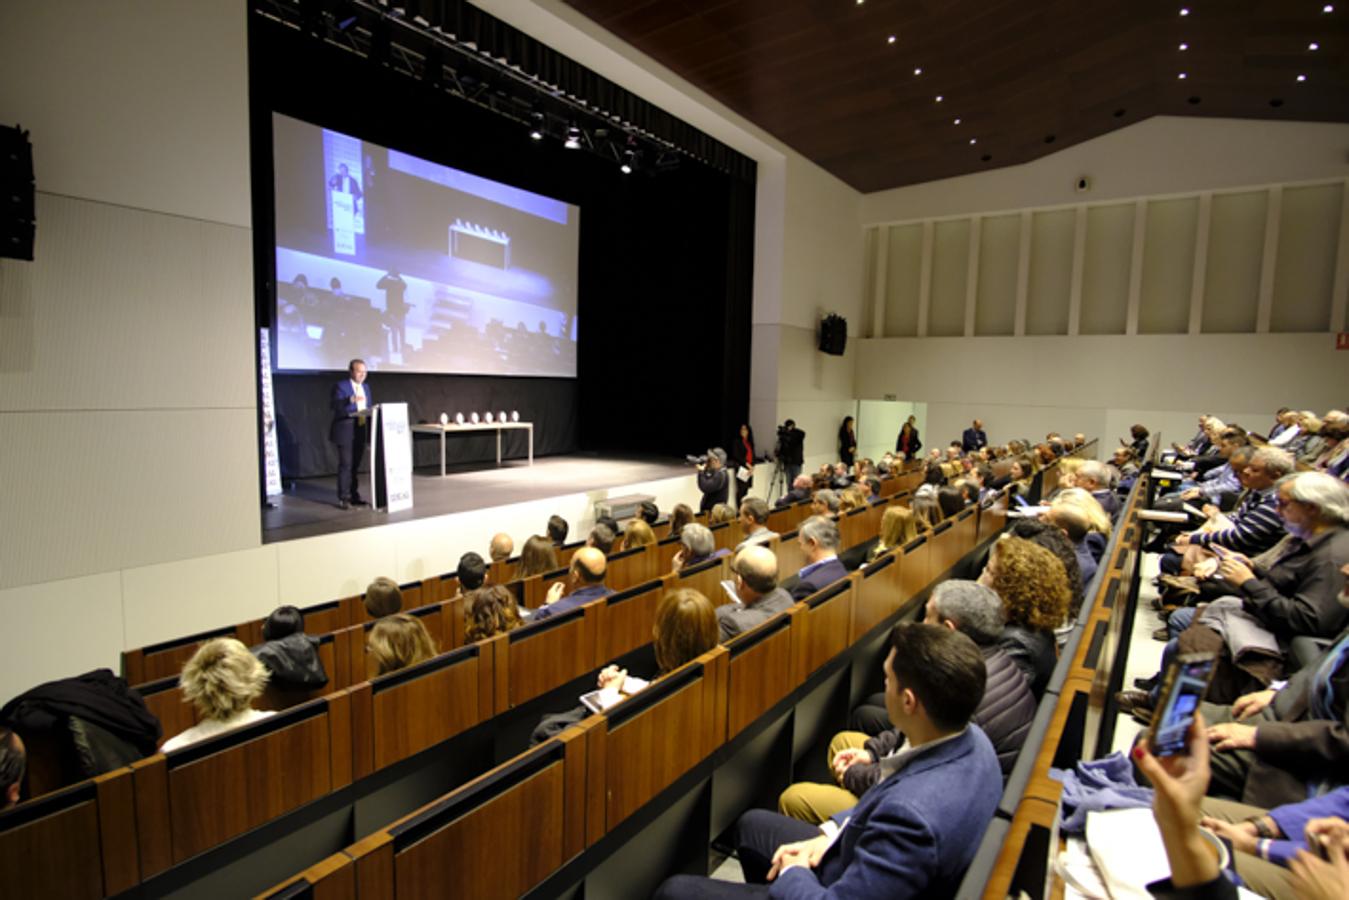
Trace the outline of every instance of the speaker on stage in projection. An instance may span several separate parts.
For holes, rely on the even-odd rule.
[[[358,470],[366,449],[371,403],[370,389],[365,383],[367,369],[364,360],[352,359],[348,367],[348,377],[337,382],[333,388],[331,402],[333,416],[329,438],[338,446],[339,464],[337,486],[338,506],[343,509],[369,504],[359,495]]]

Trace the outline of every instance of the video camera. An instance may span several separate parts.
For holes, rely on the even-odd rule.
[[[686,455],[685,458],[686,462],[691,465],[700,466],[706,465],[708,461],[708,456],[705,454],[697,456],[691,455]]]

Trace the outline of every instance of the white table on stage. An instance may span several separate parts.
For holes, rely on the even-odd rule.
[[[412,431],[417,433],[438,434],[440,438],[441,477],[446,477],[446,435],[470,432],[496,431],[497,435],[496,450],[497,466],[500,467],[502,460],[502,431],[507,430],[526,430],[528,437],[528,464],[533,466],[533,422],[496,422],[492,423],[462,424],[450,423],[443,425],[436,423],[420,424],[412,426]]]

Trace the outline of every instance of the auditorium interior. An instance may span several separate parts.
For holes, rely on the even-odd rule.
[[[1,254],[0,293],[0,710],[0,772],[11,774],[10,727],[26,748],[12,799],[0,784],[0,895],[71,897],[652,897],[756,895],[744,824],[804,783],[833,782],[836,742],[879,695],[899,738],[822,860],[785,859],[772,896],[891,896],[869,853],[890,853],[869,817],[887,780],[918,779],[929,693],[895,688],[894,648],[920,632],[992,652],[931,600],[945,583],[1003,598],[1013,551],[1031,544],[1075,596],[1053,624],[1040,681],[1025,672],[1026,720],[978,829],[911,896],[1008,897],[1182,896],[1179,839],[1143,775],[1164,777],[1151,747],[1197,646],[1216,653],[1210,705],[1317,680],[1298,728],[1323,719],[1340,775],[1349,756],[1342,664],[1349,642],[1349,1],[1245,0],[1059,2],[846,0],[69,0],[6,4],[0,16],[0,125],[31,142],[31,175],[0,157],[8,218],[29,198],[35,237]],[[1249,741],[1251,781],[1222,796],[1257,807],[1249,835],[1205,819],[1202,896],[1349,897],[1349,785]],[[164,753],[163,740],[211,725],[197,677],[204,647],[270,647],[279,607],[296,607],[327,680],[302,691],[258,684],[250,723]],[[367,425],[364,398],[341,412],[334,397],[359,353],[375,403],[406,404],[408,471],[387,474],[357,445],[359,506],[339,483],[338,420]],[[103,764],[99,752],[131,744],[68,712],[76,688],[44,688],[100,669],[97,687],[157,735],[133,758]],[[1255,784],[1280,758],[1334,827],[1279,856],[1278,776]],[[671,663],[666,612],[693,595],[722,621],[722,636]],[[408,625],[431,642],[416,662],[387,667],[377,582],[395,590]],[[729,638],[720,606],[785,587],[784,610]],[[1180,744],[1221,782],[1226,744],[1195,729]],[[759,592],[748,537],[766,524],[778,578]],[[478,632],[478,591],[534,620]],[[1234,621],[1244,615],[1270,668],[1238,666]],[[1085,812],[1089,761],[1125,797]],[[559,515],[569,535],[547,537],[548,568],[526,571],[527,546]],[[1316,601],[1316,625],[1290,631],[1267,610]],[[1138,836],[1140,880],[1106,835]],[[1305,879],[1307,847],[1322,847],[1329,888]],[[591,585],[595,556],[608,594],[549,608]],[[620,542],[653,503],[652,543]],[[400,476],[413,495],[408,509],[379,509]],[[847,573],[806,589],[834,548]],[[361,312],[316,326],[310,303]],[[1291,558],[1322,566],[1312,599]],[[894,509],[920,536],[889,544]],[[609,705],[610,665],[632,674]],[[450,195],[473,214],[425,210]],[[899,456],[906,420],[923,446]]]

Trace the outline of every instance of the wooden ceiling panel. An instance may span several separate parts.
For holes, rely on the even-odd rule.
[[[1024,162],[1158,114],[1349,121],[1349,0],[1331,14],[1322,13],[1322,0],[933,0],[678,0],[565,0],[568,4],[862,191],[873,191]]]

